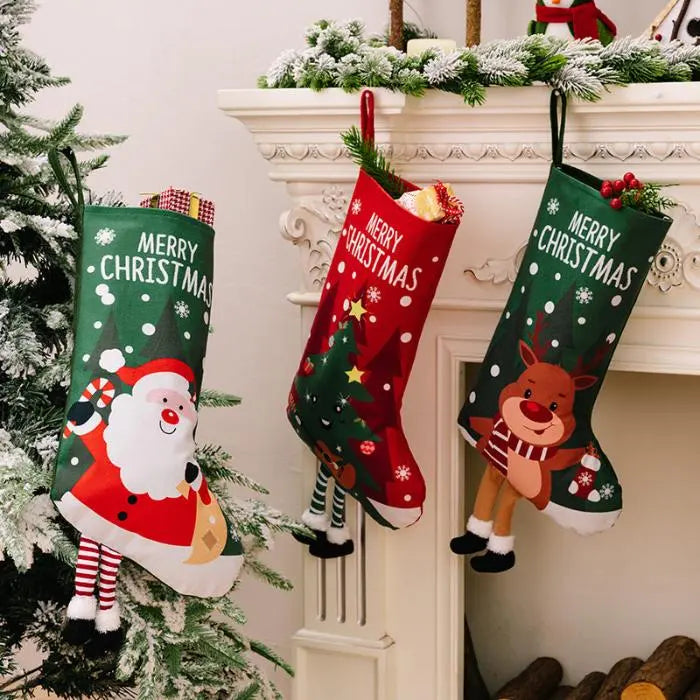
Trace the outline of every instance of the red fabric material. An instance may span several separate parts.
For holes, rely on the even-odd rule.
[[[580,465],[573,480],[578,485],[574,495],[583,499],[587,499],[589,494],[594,490],[595,482],[597,475],[595,471],[584,466]]]
[[[373,143],[375,138],[374,121],[374,94],[369,90],[364,90],[361,96],[361,110],[360,114],[361,120],[361,133],[363,140]]]
[[[118,468],[112,464],[107,455],[104,437],[105,424],[101,423],[98,427],[80,438],[94,459],[93,463],[78,481],[71,491],[76,498],[96,513],[120,528],[137,534],[151,540],[171,545],[190,546],[195,528],[197,501],[197,492],[190,490],[188,497],[169,498],[154,500],[146,494],[133,494],[123,485]],[[129,501],[129,496],[136,496],[134,504]],[[118,518],[120,513],[127,515],[122,519]]]
[[[119,369],[117,373],[120,379],[127,384],[132,385],[144,376],[155,373],[166,372],[181,375],[188,383],[193,384],[195,378],[192,369],[184,362],[178,359],[166,358],[161,358],[146,362],[138,367],[129,367],[125,366]]]
[[[353,364],[363,373],[360,381],[372,397],[371,401],[350,401],[354,409],[379,438],[371,452],[363,440],[354,441],[352,455],[342,454],[345,460],[370,474],[377,487],[370,487],[359,479],[351,493],[361,501],[366,497],[396,509],[412,509],[422,506],[425,496],[425,484],[402,429],[400,410],[421,334],[457,229],[457,223],[434,223],[423,221],[399,205],[365,172],[361,171],[349,205],[349,209],[324,286],[319,307],[298,370],[299,377],[309,377],[308,356],[330,352],[329,340],[342,324],[351,323],[358,348]],[[293,385],[288,410],[291,423],[310,447],[321,440],[334,447],[333,437],[319,428],[318,421],[307,420],[305,425],[295,409],[302,400]],[[366,310],[359,319],[351,315],[352,304],[359,301]],[[311,369],[319,373],[326,371],[322,365]],[[417,187],[407,183],[409,191]]]
[[[596,6],[594,0],[570,8],[551,7],[543,5],[536,5],[536,17],[538,22],[547,23],[569,23],[573,24],[574,39],[593,38],[599,40],[598,21],[602,22],[613,35],[617,34],[616,25],[600,10]]]

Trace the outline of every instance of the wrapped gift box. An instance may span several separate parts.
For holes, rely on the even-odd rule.
[[[176,188],[170,187],[158,194],[149,194],[139,202],[141,207],[171,210],[197,219],[213,227],[215,210],[214,203],[210,200],[201,198],[199,194]]]

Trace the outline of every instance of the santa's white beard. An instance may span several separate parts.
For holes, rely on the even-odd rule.
[[[155,500],[181,496],[176,487],[184,480],[187,461],[194,461],[195,442],[193,438],[194,424],[181,417],[174,433],[169,435],[163,433],[160,428],[162,406],[124,393],[113,400],[107,427],[104,432],[108,458],[120,471],[121,480],[126,488],[134,494],[147,494]]]

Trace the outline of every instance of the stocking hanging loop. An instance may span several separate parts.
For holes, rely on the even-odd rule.
[[[554,90],[551,95],[550,104],[550,112],[552,143],[552,156],[555,167],[561,166],[563,161],[563,149],[566,120],[567,99],[565,94],[558,90]],[[561,119],[558,113],[560,100],[561,102]]]
[[[372,90],[363,90],[361,97],[361,133],[363,140],[374,144],[375,133],[374,128],[374,96]]]
[[[59,151],[55,148],[51,149],[48,154],[48,158],[49,164],[53,171],[60,188],[68,198],[75,211],[76,228],[81,232],[82,223],[84,208],[84,200],[82,180],[79,168],[75,154],[72,148],[66,147]],[[75,194],[69,183],[60,161],[59,153],[67,159],[71,167],[75,182]]]

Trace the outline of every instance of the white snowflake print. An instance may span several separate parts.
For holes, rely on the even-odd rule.
[[[586,304],[590,303],[593,299],[593,292],[589,288],[585,287],[581,287],[576,290],[576,299],[579,303]]]
[[[352,213],[355,215],[359,214],[362,208],[362,203],[360,199],[354,199],[351,206]]]
[[[180,300],[175,303],[174,308],[175,313],[181,318],[188,318],[190,313],[190,309],[187,303]]]
[[[373,286],[369,287],[366,293],[367,301],[373,303],[378,303],[381,299],[381,292],[377,287]]]
[[[409,467],[405,465],[401,465],[396,468],[395,473],[396,479],[400,481],[408,481],[411,475],[411,471]]]
[[[98,245],[104,246],[109,244],[113,242],[116,236],[116,232],[112,229],[108,228],[101,228],[95,235],[95,240]]]
[[[603,499],[608,500],[612,498],[614,494],[615,489],[615,485],[607,483],[603,485],[600,489],[600,494]]]
[[[547,207],[547,212],[551,215],[557,214],[560,208],[559,200],[555,198],[551,198],[548,202]]]
[[[582,472],[584,473],[580,474],[577,480],[579,484],[583,486],[589,486],[592,482],[592,478],[591,474],[587,472]]]

